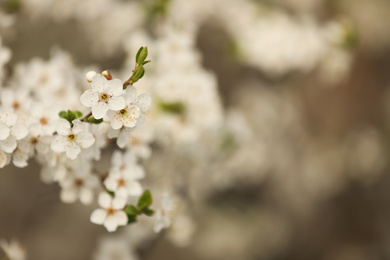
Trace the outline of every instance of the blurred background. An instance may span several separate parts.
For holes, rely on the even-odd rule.
[[[19,66],[28,67],[38,60],[49,68],[56,61],[66,65],[63,69],[71,71],[76,85],[81,89],[85,88],[85,71],[110,69],[113,76],[126,80],[132,72],[136,50],[141,46],[148,46],[151,62],[143,79],[135,85],[139,91],[151,94],[154,101],[144,130],[129,147],[142,143],[152,151],[141,160],[146,170],[144,185],[157,193],[167,191],[174,195],[181,206],[170,228],[157,235],[143,231],[143,221],[109,236],[104,228],[90,223],[89,217],[96,205],[66,204],[60,201],[58,184],[45,184],[40,177],[41,166],[31,159],[28,167],[20,169],[10,165],[0,170],[0,238],[17,239],[25,248],[28,259],[86,259],[291,260],[390,260],[390,176],[389,172],[390,70],[390,2],[386,0],[151,0],[144,1],[108,0],[0,0],[0,27],[1,47],[11,50],[12,57],[2,59],[2,89],[18,83],[18,77],[29,75],[17,73]],[[109,239],[117,239],[118,234],[133,254],[102,256]],[[104,153],[110,157],[110,148]]]

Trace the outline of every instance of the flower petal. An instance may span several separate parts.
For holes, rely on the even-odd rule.
[[[81,151],[81,149],[79,145],[76,142],[72,141],[67,141],[65,145],[65,149],[67,157],[72,160],[76,159],[78,155]]]
[[[115,96],[119,96],[124,93],[123,88],[123,84],[121,80],[119,79],[108,80],[108,85],[111,89],[113,95]]]
[[[128,218],[125,212],[123,211],[117,211],[114,215],[115,218],[117,223],[119,226],[123,226],[127,225],[128,219]]]
[[[100,224],[100,225],[104,223],[107,217],[107,213],[106,210],[102,209],[96,209],[96,211],[95,209],[91,215],[90,220],[90,221],[95,224]]]
[[[102,93],[104,91],[108,88],[108,82],[106,78],[100,74],[96,74],[93,78],[91,84],[92,89],[98,92],[98,93]]]
[[[112,202],[112,207],[117,210],[123,209],[125,206],[127,201],[126,198],[120,197],[115,197]]]
[[[137,95],[137,91],[135,87],[131,86],[128,86],[126,89],[126,97],[127,95],[126,102],[129,103],[133,103],[136,99]]]
[[[90,189],[86,188],[82,188],[80,191],[80,200],[83,204],[88,205],[92,203],[93,199],[93,191]]]
[[[142,194],[143,190],[143,189],[140,183],[138,182],[133,181],[129,181],[127,184],[128,194],[130,196],[138,196]]]
[[[115,130],[116,130],[120,129],[123,125],[121,121],[119,116],[115,117],[114,116],[111,120],[111,127]]]
[[[108,105],[109,109],[114,110],[120,110],[126,107],[126,104],[124,98],[121,96],[114,96],[109,99],[111,100],[108,100]]]
[[[104,116],[107,112],[109,108],[108,104],[107,104],[104,102],[97,102],[96,104],[92,106],[92,114],[96,119],[100,119],[104,117]]]
[[[28,129],[21,123],[16,123],[11,129],[11,135],[15,137],[17,141],[27,136],[28,132]]]
[[[93,89],[90,89],[86,91],[80,96],[80,100],[83,105],[87,107],[91,107],[96,103],[99,101],[99,95],[97,91]]]
[[[74,120],[73,122],[74,126],[72,128],[72,132],[75,134],[77,134],[87,131],[87,126],[89,126],[85,123],[81,122],[77,120]]]
[[[8,138],[2,141],[0,141],[0,145],[1,149],[5,151],[7,153],[11,153],[16,149],[17,145],[17,143],[14,137],[13,136],[9,136]]]
[[[77,190],[73,188],[68,188],[70,189],[62,189],[60,193],[60,197],[63,202],[66,203],[74,203],[77,199]]]
[[[4,124],[0,122],[0,140],[4,140],[9,136],[10,132],[9,126],[8,128],[5,124]]]
[[[66,120],[62,118],[60,118],[56,123],[56,130],[59,135],[68,135],[70,132],[70,123]]]
[[[149,109],[151,105],[152,100],[150,96],[148,94],[144,93],[137,97],[137,99],[135,103],[140,109],[143,113],[147,112]]]
[[[64,152],[67,141],[66,142],[66,137],[58,135],[59,136],[55,136],[54,139],[51,144],[51,149],[56,152]]]
[[[116,230],[118,226],[117,220],[114,215],[110,215],[112,216],[108,216],[104,222],[104,225],[109,232],[112,232],[116,231]]]
[[[103,208],[107,208],[111,207],[112,197],[108,194],[105,192],[101,192],[98,199],[99,205]]]
[[[87,148],[93,145],[95,141],[95,140],[94,136],[91,133],[85,132],[83,133],[78,134],[76,138],[76,142],[83,148]]]

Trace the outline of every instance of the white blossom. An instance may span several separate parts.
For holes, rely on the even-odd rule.
[[[101,208],[94,210],[90,218],[91,222],[97,224],[104,225],[109,232],[117,231],[116,230],[118,226],[124,226],[127,224],[128,220],[126,213],[124,212],[124,208],[126,204],[126,198],[120,197],[116,197],[114,198],[105,192],[101,192],[99,196],[98,201]]]
[[[91,146],[95,141],[95,140],[92,134],[87,131],[87,125],[81,122],[77,121],[73,121],[74,126],[73,124],[72,128],[70,124],[67,120],[60,118],[56,126],[57,134],[51,144],[51,149],[56,152],[66,152],[67,157],[71,159],[75,159],[81,151],[81,148],[87,148]]]
[[[123,85],[120,79],[107,80],[103,75],[97,74],[93,77],[91,84],[92,88],[86,91],[81,95],[80,100],[83,105],[87,107],[92,107],[92,115],[97,119],[102,119],[109,109],[115,111],[123,109],[126,106],[124,98],[121,96],[123,93]]]

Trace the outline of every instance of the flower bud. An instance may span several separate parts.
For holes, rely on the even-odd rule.
[[[90,71],[86,73],[86,78],[88,82],[92,82],[93,77],[97,74],[96,73],[95,71]]]
[[[112,80],[112,77],[109,71],[110,70],[106,70],[102,72],[102,75],[108,80]]]

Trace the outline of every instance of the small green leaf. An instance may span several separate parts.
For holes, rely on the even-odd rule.
[[[83,113],[79,111],[74,111],[73,114],[75,118],[76,119],[81,118],[83,115]]]
[[[111,191],[107,189],[105,191],[112,196],[115,196],[115,192]]]
[[[128,224],[129,224],[133,223],[137,221],[137,215],[127,215],[128,219],[127,225]]]
[[[67,112],[65,111],[60,111],[59,113],[59,117],[62,118],[67,119]]]
[[[132,205],[128,205],[125,209],[126,214],[131,215],[138,215],[139,213],[139,212],[136,208],[136,207]]]
[[[141,196],[138,201],[137,208],[138,206],[139,210],[144,210],[142,209],[146,208],[151,205],[153,201],[152,198],[151,192],[148,190],[146,190]]]
[[[144,65],[152,61],[150,60],[149,60],[142,62],[142,64],[140,65]]]
[[[154,215],[154,211],[148,208],[144,208],[142,211],[142,213],[148,216],[153,216]]]
[[[139,60],[141,53],[144,48],[145,47],[140,47],[140,48],[137,53],[136,56],[136,63],[140,63]]]
[[[103,119],[96,119],[92,116],[88,118],[87,117],[86,122],[94,124],[99,124],[103,122]]]
[[[137,53],[136,58],[136,63],[140,65],[144,62],[148,54],[148,50],[147,47],[141,47]]]
[[[185,105],[181,102],[168,102],[160,101],[159,104],[160,109],[164,112],[174,114],[184,114],[185,110]]]

